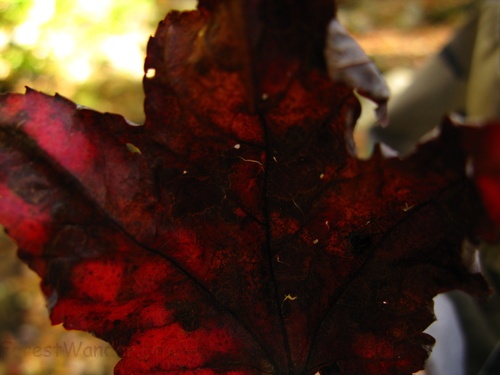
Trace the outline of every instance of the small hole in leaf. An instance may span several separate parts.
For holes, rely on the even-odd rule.
[[[146,74],[146,78],[154,78],[156,74],[156,69],[152,68],[148,68],[150,69],[147,69]]]

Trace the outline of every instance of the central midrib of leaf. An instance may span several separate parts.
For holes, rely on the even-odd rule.
[[[265,156],[263,195],[263,200],[264,206],[263,208],[265,220],[265,231],[266,235],[265,242],[265,249],[272,281],[274,294],[275,306],[280,319],[281,331],[283,338],[283,343],[287,357],[289,375],[294,374],[293,362],[291,356],[290,344],[284,316],[281,307],[281,301],[279,295],[279,289],[276,277],[274,265],[274,257],[271,244],[272,242],[271,211],[268,191],[270,175],[269,176],[272,151],[270,144],[268,125],[264,115],[259,114],[260,123],[264,134]]]

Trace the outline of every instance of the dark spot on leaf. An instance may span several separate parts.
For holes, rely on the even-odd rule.
[[[295,156],[297,152],[302,146],[306,139],[307,134],[304,128],[297,126],[293,126],[288,129],[285,135],[284,144],[281,146],[288,146],[286,147],[280,147],[280,152],[281,156],[287,158]],[[282,154],[286,151],[288,155]]]
[[[291,302],[289,299],[286,299],[282,302],[281,307],[281,312],[284,319],[288,319],[292,315],[292,311]]]
[[[178,217],[182,217],[185,215],[201,213],[210,208],[216,206],[220,206],[220,202],[224,196],[224,194],[221,188],[212,182],[206,179],[200,179],[192,177],[183,177],[176,182],[172,190],[175,197],[175,200],[173,208],[173,216]]]
[[[291,8],[286,1],[279,1],[275,2],[264,2],[267,9],[263,12],[267,17],[268,24],[272,25],[272,27],[277,31],[291,30],[292,25],[290,23],[293,18],[291,15]]]
[[[87,236],[84,230],[78,226],[70,225],[66,225],[59,230],[55,235],[54,233],[54,238],[51,242],[47,249],[48,254],[53,252],[55,254],[63,252],[67,247],[71,248],[72,252],[76,255],[83,257],[87,257],[99,254],[94,252],[87,249]]]
[[[192,332],[200,328],[200,323],[198,317],[198,309],[192,304],[185,302],[177,302],[170,305],[168,309],[173,308],[175,311],[174,316],[181,326],[186,332]]]
[[[372,244],[372,240],[370,235],[361,233],[354,233],[349,236],[349,242],[350,248],[352,252],[354,255],[358,255],[363,254],[366,250],[370,248]]]
[[[42,204],[47,196],[47,193],[49,189],[49,184],[44,178],[37,174],[31,173],[30,169],[20,168],[11,172],[9,176],[8,185],[9,188],[14,191],[26,202],[35,205]]]
[[[57,222],[62,221],[66,219],[67,221],[67,217],[70,216],[72,210],[68,206],[61,202],[56,202],[53,206],[51,210],[51,214],[54,221]]]

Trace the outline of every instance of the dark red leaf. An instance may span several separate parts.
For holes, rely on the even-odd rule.
[[[331,0],[301,1],[202,1],[197,12],[169,14],[149,43],[145,67],[146,125],[133,127],[120,116],[98,113],[78,106],[60,96],[50,97],[31,90],[24,95],[12,94],[0,98],[0,220],[19,244],[19,255],[42,276],[44,293],[48,296],[53,324],[63,322],[66,328],[88,330],[111,343],[122,358],[116,368],[116,374],[216,373],[279,374],[409,374],[422,368],[432,339],[421,332],[434,320],[430,308],[435,294],[454,288],[480,293],[486,289],[481,276],[470,274],[460,261],[461,242],[472,231],[483,209],[465,173],[466,156],[461,147],[461,131],[448,125],[439,140],[422,147],[409,160],[384,159],[377,153],[371,161],[361,161],[349,155],[344,136],[358,114],[358,104],[349,87],[328,78],[323,58],[326,24],[335,15]]]
[[[500,139],[500,123],[490,123],[481,127],[475,127],[463,128],[465,149],[466,149],[471,158],[473,175],[475,182],[481,193],[484,206],[488,213],[488,220],[485,220],[485,226],[484,237],[490,241],[495,242],[500,241]]]

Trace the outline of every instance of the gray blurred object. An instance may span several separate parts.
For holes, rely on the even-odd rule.
[[[443,49],[429,60],[415,75],[411,84],[403,93],[390,100],[388,106],[389,124],[386,128],[375,125],[370,130],[371,141],[384,143],[402,155],[409,153],[423,136],[440,123],[443,116],[451,112],[460,112],[468,123],[478,123],[485,120],[500,119],[500,0],[473,1],[468,19]],[[427,365],[426,375],[500,375],[500,297],[500,247],[481,245],[481,267],[491,286],[495,292],[486,304],[479,304],[469,296],[460,292],[453,292],[438,296],[435,305],[438,321],[429,327],[428,332],[436,338],[437,343]]]
[[[385,128],[378,126],[372,127],[371,134],[374,141],[384,143],[400,153],[405,154],[412,150],[420,138],[439,124],[443,116],[450,112],[464,113],[469,121],[500,118],[500,0],[485,0],[474,2],[470,16],[462,28],[458,30],[450,42],[436,55],[430,59],[416,75],[411,85],[405,92],[389,101],[389,126]]]

